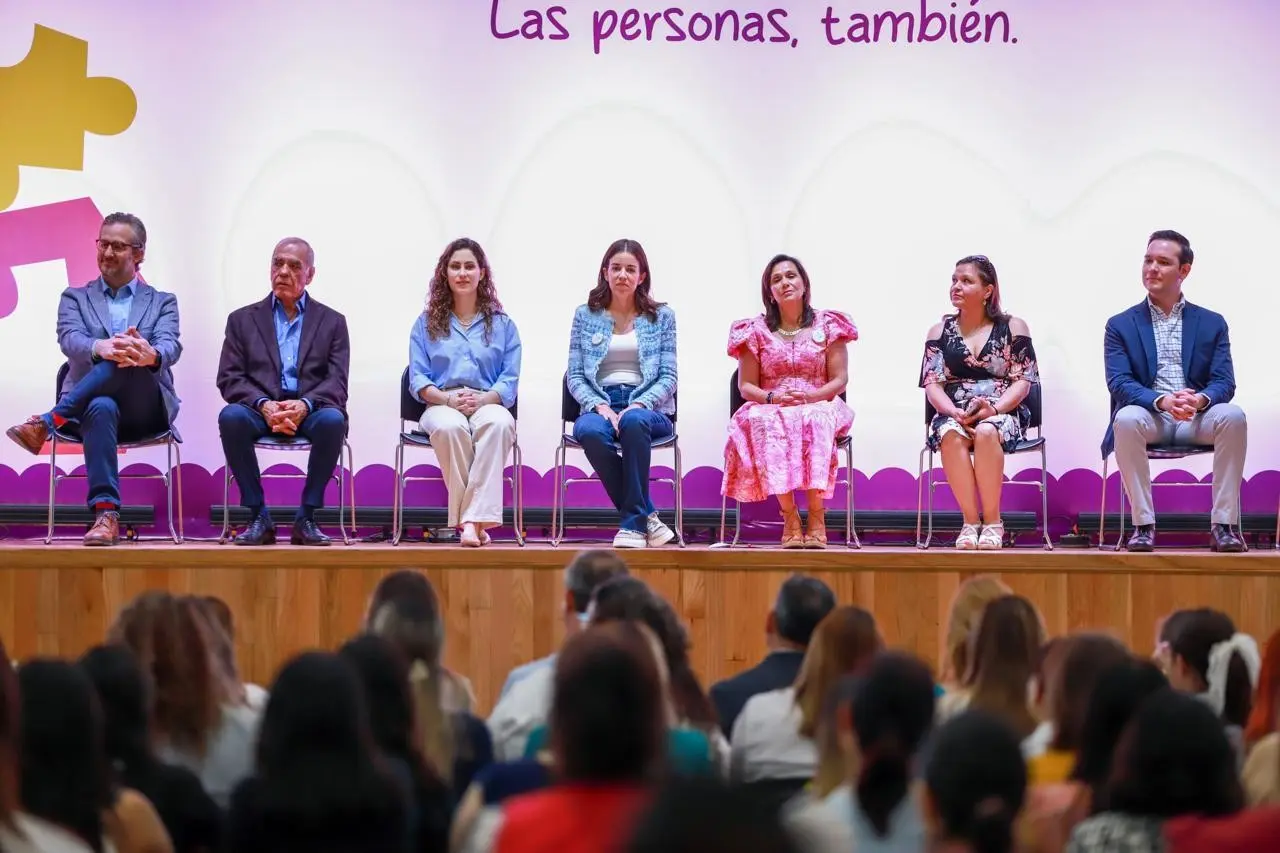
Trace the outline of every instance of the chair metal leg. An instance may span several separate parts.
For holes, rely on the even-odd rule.
[[[861,544],[856,534],[854,488],[854,482],[855,478],[853,465],[852,446],[851,442],[846,445],[846,467],[847,473],[846,496],[846,524],[845,535],[846,547],[860,549]]]
[[[555,473],[553,480],[553,498],[551,516],[551,543],[553,547],[558,547],[562,539],[563,511],[562,503],[563,497],[563,480],[566,474],[564,470],[566,451],[563,439],[555,451],[553,465]]]
[[[224,490],[222,530],[219,537],[218,544],[225,544],[229,537],[230,529],[229,498],[229,487],[231,482],[232,476],[229,466],[224,459]]]
[[[392,524],[393,528],[391,542],[392,546],[399,546],[403,533],[403,507],[405,486],[404,475],[404,455],[405,445],[402,437],[398,442],[395,454],[395,478],[393,488],[393,517]]]
[[[345,472],[343,468],[342,454],[339,460],[339,468],[337,475],[339,494],[339,511],[338,518],[340,535],[345,545],[350,545],[354,544],[355,523],[354,463],[352,449],[349,443],[344,440],[344,447],[347,465]],[[347,493],[344,489],[344,479],[350,490],[350,517],[351,527],[349,532],[346,523],[346,512]]]
[[[934,481],[934,454],[931,448],[928,455],[927,470],[927,529],[925,543],[926,549],[930,546],[934,527],[934,496],[936,487]]]
[[[526,543],[523,521],[523,471],[522,454],[518,442],[513,444],[512,452],[513,468],[512,486],[513,498],[513,518],[516,540],[519,547],[524,547]]]
[[[683,524],[683,505],[682,456],[677,442],[673,444],[674,459],[676,530],[678,546],[682,548],[686,547],[686,543]]]
[[[47,529],[45,544],[51,544],[53,540],[55,521],[55,503],[57,476],[56,459],[58,439],[56,433],[51,438],[51,450],[49,462],[49,473],[50,471],[48,506]]]
[[[1102,486],[1100,502],[1100,515],[1098,537],[1098,547],[1100,551],[1106,548],[1105,529],[1106,517],[1105,513],[1106,509],[1106,499],[1108,468],[1109,457],[1104,456],[1102,471]]]
[[[182,544],[185,540],[182,500],[181,475],[181,454],[180,445],[170,437],[166,444],[167,449],[168,473],[165,478],[167,497],[170,535],[175,544]],[[175,528],[175,491],[177,507],[176,524]]]
[[[927,445],[920,452],[918,458],[917,499],[917,511],[916,544],[918,548],[926,548],[927,544],[922,538],[922,529],[924,498],[923,490],[925,486],[925,480],[924,467],[925,455],[928,451]]]
[[[1040,452],[1042,463],[1041,481],[1040,486],[1042,509],[1042,532],[1045,550],[1052,551],[1053,547],[1049,529],[1050,520],[1048,512],[1047,495],[1047,445],[1042,442],[1040,446]]]
[[[718,540],[721,545],[725,544],[727,505],[728,495],[722,495],[722,508],[719,527]]]

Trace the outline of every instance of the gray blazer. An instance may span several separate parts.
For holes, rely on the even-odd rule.
[[[102,291],[103,281],[99,278],[80,288],[70,287],[63,291],[58,308],[57,331],[60,348],[68,360],[70,369],[61,392],[65,394],[84,377],[94,364],[92,348],[96,341],[111,337],[109,324],[110,316],[106,297]],[[177,418],[180,400],[176,393],[171,369],[181,356],[178,303],[175,294],[160,291],[139,280],[136,285],[128,321],[157,351],[160,361],[155,370],[170,424]]]

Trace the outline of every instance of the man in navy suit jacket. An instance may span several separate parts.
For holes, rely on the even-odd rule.
[[[96,245],[100,278],[82,287],[65,289],[58,308],[57,330],[60,347],[68,362],[68,372],[54,408],[6,431],[10,438],[32,453],[38,453],[56,428],[82,440],[88,484],[88,505],[95,513],[95,523],[84,538],[84,545],[108,546],[118,544],[120,495],[117,450],[118,442],[142,440],[170,430],[180,408],[171,370],[181,355],[177,298],[172,294],[159,291],[139,279],[138,269],[145,257],[147,234],[141,219],[129,213],[113,213],[104,218]]]
[[[314,511],[323,506],[325,488],[337,465],[346,433],[350,343],[345,317],[304,293],[315,275],[314,250],[304,239],[289,237],[277,243],[270,264],[272,293],[264,300],[236,310],[228,317],[216,384],[226,403],[217,420],[225,457],[239,487],[242,504],[250,510],[251,523],[234,541],[237,545],[263,545],[275,542],[275,530],[267,510],[254,443],[261,438],[272,435],[305,437],[311,443],[306,479],[291,533],[292,544],[327,545],[331,542],[314,523]]]
[[[834,593],[826,584],[815,578],[797,574],[787,579],[779,590],[774,606],[766,620],[766,641],[769,653],[757,666],[712,686],[709,695],[716,708],[722,729],[727,738],[732,731],[735,720],[749,699],[755,695],[791,686],[795,681],[814,630],[836,605]]]
[[[1221,315],[1185,301],[1181,284],[1189,274],[1195,257],[1188,239],[1175,231],[1158,231],[1150,236],[1143,264],[1143,279],[1148,299],[1108,320],[1105,333],[1105,365],[1113,418],[1101,445],[1104,459],[1114,449],[1124,486],[1132,507],[1134,531],[1126,546],[1132,551],[1152,551],[1155,544],[1155,523],[1147,445],[1213,445],[1214,453],[1211,546],[1214,551],[1239,552],[1246,548],[1235,528],[1239,521],[1241,484],[1247,445],[1247,430],[1244,412],[1231,402],[1236,390],[1227,322]]]

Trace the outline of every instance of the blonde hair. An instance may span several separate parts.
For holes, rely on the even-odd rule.
[[[978,576],[965,581],[957,590],[949,611],[946,634],[942,681],[960,682],[964,679],[969,667],[969,640],[981,618],[982,613],[988,603],[998,598],[1011,594],[1011,589],[994,576]]]
[[[881,643],[874,618],[867,610],[854,606],[843,606],[835,609],[824,618],[815,629],[795,684],[795,701],[801,712],[800,735],[811,739],[815,736],[826,695],[841,676],[853,673],[879,650]]]

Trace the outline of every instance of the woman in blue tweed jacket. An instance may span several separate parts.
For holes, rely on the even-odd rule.
[[[567,371],[568,390],[582,408],[573,431],[620,515],[620,528],[613,541],[614,548],[656,547],[672,541],[676,534],[659,519],[649,495],[651,443],[673,435],[674,396],[677,384],[675,314],[668,306],[652,300],[648,259],[639,242],[624,239],[614,242],[604,255],[595,288],[589,294],[587,304],[577,307],[572,326]]]

